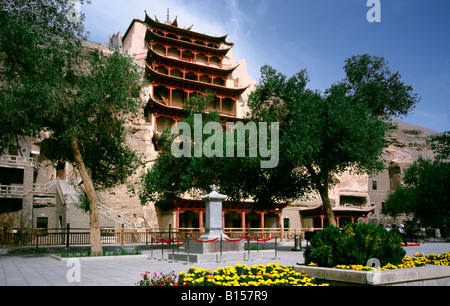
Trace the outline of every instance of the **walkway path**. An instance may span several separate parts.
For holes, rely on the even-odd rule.
[[[43,255],[0,255],[0,286],[100,286],[104,285],[113,286],[134,286],[141,278],[141,273],[147,271],[159,273],[165,273],[173,271],[177,273],[187,270],[191,265],[202,268],[215,269],[222,266],[234,265],[239,262],[186,264],[185,262],[170,262],[166,259],[167,252],[164,260],[161,260],[161,250],[155,250],[153,254],[157,259],[138,258],[128,259],[100,259],[79,262],[80,282],[69,282],[67,277],[76,266],[54,259],[47,254]],[[282,265],[294,265],[298,262],[303,262],[303,252],[294,252],[289,250],[293,247],[288,245],[280,248],[277,261],[274,258],[275,252],[266,252],[262,259],[248,262],[249,261],[240,262],[248,265],[259,264],[265,264],[276,261]],[[450,252],[450,243],[426,243],[416,247],[406,247],[407,255],[413,256],[415,252],[428,254],[435,253]],[[143,254],[151,254],[148,250]]]

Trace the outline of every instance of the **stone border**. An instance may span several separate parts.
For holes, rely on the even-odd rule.
[[[345,285],[368,286],[450,286],[450,266],[441,266],[427,265],[422,267],[386,270],[382,271],[360,271],[308,266],[295,266],[294,269],[298,272],[304,271],[309,277],[313,277],[322,281],[329,282],[333,285]]]
[[[70,260],[77,259],[81,261],[87,261],[104,260],[108,260],[127,259],[148,259],[149,255],[145,254],[137,255],[122,255],[102,256],[94,256],[74,257],[63,257],[52,254],[49,256],[54,259],[62,262],[66,262]]]
[[[216,253],[197,254],[199,253],[189,253],[189,263],[201,263],[210,262],[214,263],[222,262],[235,261],[244,263],[247,262],[251,262],[257,260],[262,260],[264,255],[269,255],[274,254],[274,250],[262,250],[258,251],[251,251],[249,260],[247,251],[235,252],[223,252],[222,257],[220,262],[220,253],[214,252]],[[176,254],[168,253],[168,260],[183,261],[188,261],[187,253],[174,253]],[[272,260],[276,260],[275,258]]]

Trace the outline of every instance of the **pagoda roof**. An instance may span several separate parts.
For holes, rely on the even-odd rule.
[[[154,20],[148,16],[147,12],[145,10],[145,23],[152,28],[163,30],[165,30],[182,35],[185,37],[191,37],[197,39],[202,39],[212,43],[223,43],[229,45],[235,45],[232,43],[226,42],[226,37],[227,39],[228,34],[221,36],[212,36],[195,32],[190,30],[192,26],[186,29],[180,28],[178,26],[178,22],[176,17],[175,21],[169,24],[167,23],[162,23],[158,21],[156,17],[154,18],[157,20]]]
[[[192,62],[181,60],[171,56],[165,56],[158,53],[149,47],[147,55],[147,63],[149,64],[153,62],[160,64],[187,70],[192,71],[204,72],[207,73],[226,77],[236,69],[240,65],[230,66],[225,68],[221,68],[214,65],[208,65],[204,63],[198,62]]]
[[[250,85],[245,87],[237,88],[231,88],[223,86],[196,81],[187,79],[182,79],[178,77],[167,75],[154,70],[146,63],[146,73],[152,83],[157,83],[161,85],[165,85],[182,89],[190,90],[196,92],[205,92],[207,91],[214,92],[218,95],[238,99],[239,97]]]
[[[176,39],[160,35],[151,30],[150,27],[147,27],[147,31],[145,39],[148,43],[151,40],[161,42],[165,42],[174,47],[180,47],[190,51],[197,51],[202,53],[215,55],[224,57],[232,47],[226,48],[215,48],[202,45],[194,43]]]

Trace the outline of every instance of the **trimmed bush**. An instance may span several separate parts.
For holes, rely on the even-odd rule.
[[[334,267],[338,265],[367,265],[367,261],[372,258],[378,259],[383,266],[389,263],[396,265],[401,263],[406,253],[402,246],[402,239],[396,231],[386,231],[384,228],[373,225],[361,223],[351,223],[341,230],[337,227],[331,226],[316,234],[311,241],[311,251],[306,260],[306,264],[315,263],[319,266],[326,267]]]

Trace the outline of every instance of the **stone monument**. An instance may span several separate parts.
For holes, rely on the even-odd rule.
[[[218,256],[223,260],[241,260],[245,257],[244,252],[244,241],[239,239],[230,239],[224,232],[222,221],[222,203],[227,197],[226,195],[218,194],[216,185],[213,185],[211,193],[200,197],[205,202],[206,208],[206,217],[205,232],[197,239],[190,239],[189,243],[186,247],[186,253],[180,254],[174,254],[173,259],[186,260],[189,255],[189,262],[206,262],[217,261]]]
[[[222,222],[223,218],[222,211],[222,203],[227,197],[226,195],[218,194],[216,185],[213,185],[211,193],[201,196],[201,199],[205,202],[206,210],[206,217],[205,232],[197,239],[190,241],[189,250],[190,253],[203,254],[222,252],[236,252],[243,251],[243,241],[228,241],[229,237],[225,234]]]
[[[206,225],[204,234],[197,240],[211,240],[217,238],[220,238],[221,234],[223,238],[228,237],[224,234],[224,230],[222,222],[222,205],[223,201],[227,199],[226,195],[218,194],[216,185],[211,185],[212,190],[211,193],[201,196],[201,199],[205,202],[206,210]]]

